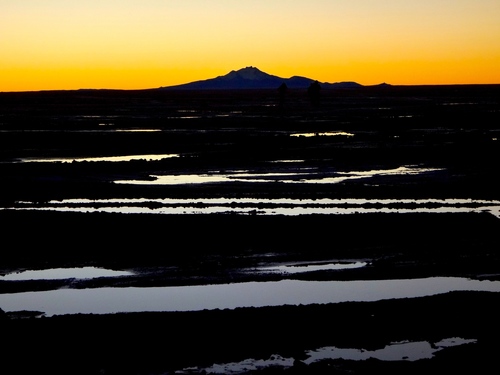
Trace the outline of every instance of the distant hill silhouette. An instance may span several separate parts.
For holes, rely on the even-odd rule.
[[[180,85],[161,87],[161,89],[175,89],[198,90],[231,89],[278,89],[284,82],[289,89],[306,89],[316,80],[305,77],[297,76],[293,76],[289,78],[284,78],[266,73],[253,66],[249,66],[236,71],[234,70],[225,75],[210,79],[197,81]],[[321,87],[326,89],[331,88],[353,88],[362,87],[361,84],[354,82],[320,83]]]

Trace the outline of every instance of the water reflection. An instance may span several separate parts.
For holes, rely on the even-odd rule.
[[[260,271],[271,272],[278,272],[282,273],[291,274],[324,270],[333,270],[352,269],[365,267],[369,263],[365,262],[356,262],[352,263],[339,263],[317,264],[293,265],[286,265],[265,267],[259,268]]]
[[[130,155],[118,156],[96,157],[81,157],[47,158],[24,158],[16,159],[16,162],[28,163],[31,162],[60,162],[64,163],[79,162],[122,162],[136,160],[146,160],[150,161],[161,160],[169,158],[179,157],[179,154],[146,154],[142,155]]]
[[[269,162],[272,163],[303,163],[306,161],[302,159],[292,160],[294,159],[288,160],[289,159],[285,159],[281,160],[274,160]]]
[[[68,199],[59,201],[55,200],[49,201],[44,204],[24,201],[16,202],[15,206],[6,209],[25,210],[40,210],[86,212],[102,212],[132,214],[142,214],[146,213],[159,214],[210,214],[223,213],[263,215],[285,215],[290,216],[320,214],[334,214],[338,215],[364,213],[455,213],[488,212],[500,218],[500,201],[464,199],[319,199],[292,199],[288,198],[274,199],[248,198],[213,198],[185,199],[163,198],[156,199],[136,198],[132,199]]]
[[[399,360],[414,361],[432,358],[436,352],[443,350],[444,348],[462,345],[470,343],[474,343],[478,340],[455,338],[449,338],[432,344],[426,341],[410,342],[398,342],[388,345],[383,348],[375,350],[353,349],[348,349],[333,347],[326,347],[311,351],[305,352],[308,356],[304,363],[309,364],[326,359],[366,360],[372,358],[384,361],[401,361]]]
[[[355,134],[342,131],[337,131],[339,132],[325,132],[305,133],[298,133],[290,134],[291,136],[296,137],[305,137],[324,136],[346,136],[351,137]]]
[[[354,360],[358,361],[372,358],[384,361],[415,361],[423,359],[429,359],[433,357],[435,353],[449,347],[453,347],[478,342],[474,339],[452,338],[448,338],[435,343],[431,343],[426,341],[410,342],[396,342],[377,350],[369,350],[349,348],[325,347],[314,350],[305,351],[306,358],[302,362],[308,365],[328,359],[332,360],[335,359]],[[294,365],[295,359],[291,358],[283,357],[279,355],[273,355],[268,359],[247,359],[243,361],[220,364],[215,364],[206,368],[188,368],[176,372],[176,374],[191,374],[195,373],[206,374],[237,374],[272,367],[278,367],[289,368]]]
[[[422,168],[411,166],[402,166],[397,168],[382,170],[356,171],[343,172],[339,171],[335,172],[319,172],[310,168],[304,168],[294,172],[253,172],[241,173],[237,172],[227,173],[186,174],[174,175],[151,175],[152,180],[115,180],[114,182],[118,184],[147,185],[169,185],[192,184],[214,183],[237,182],[265,183],[270,182],[316,184],[334,184],[350,180],[357,179],[355,180],[370,178],[376,176],[415,175],[443,170],[440,168]]]
[[[333,303],[352,301],[373,301],[397,298],[410,298],[426,296],[456,291],[477,291],[500,292],[500,281],[483,281],[454,277],[433,277],[428,278],[405,280],[306,281],[298,280],[283,280],[275,282],[248,282],[227,284],[143,288],[131,287],[121,288],[65,289],[7,294],[0,294],[0,307],[5,311],[43,311],[49,316],[53,315],[85,313],[90,314],[104,314],[120,312],[161,311],[192,311],[208,309],[232,309],[240,307],[255,307],[287,305]]]
[[[163,130],[159,129],[150,129],[139,128],[135,129],[117,129],[114,131],[119,132],[160,132]]]
[[[82,267],[80,268],[57,268],[38,270],[29,270],[7,274],[3,276],[0,276],[0,280],[10,281],[31,280],[51,280],[75,278],[76,279],[87,279],[103,277],[116,277],[133,275],[133,272],[123,271],[118,271],[94,267]]]
[[[104,133],[127,132],[162,132],[162,129],[136,128],[100,128],[98,129],[66,129],[62,130],[50,129],[7,129],[9,130],[0,129],[0,133]],[[112,124],[99,124],[99,126],[112,126]]]

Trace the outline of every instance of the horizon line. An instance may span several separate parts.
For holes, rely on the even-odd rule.
[[[169,86],[163,86],[144,88],[115,88],[107,87],[97,88],[87,87],[60,89],[55,88],[53,89],[16,90],[4,91],[0,90],[0,94],[17,93],[31,93],[54,92],[94,91],[143,91],[160,90],[185,91],[240,91],[275,90],[272,88],[235,88],[227,89],[223,88],[211,89],[178,89],[179,86],[187,85],[196,82],[203,81],[205,80],[199,80],[186,83],[177,84]],[[470,86],[500,86],[500,83],[443,83],[435,84],[431,83],[419,84],[394,84],[383,82],[376,84],[364,85],[354,81],[342,81],[331,83],[317,81],[321,84],[326,84],[330,85],[338,83],[343,83],[348,82],[357,83],[361,86],[354,88],[347,88],[343,87],[337,88],[327,88],[327,90],[353,90],[367,88],[371,88],[384,85],[387,87],[429,87]],[[304,90],[304,88],[289,88],[289,90]]]

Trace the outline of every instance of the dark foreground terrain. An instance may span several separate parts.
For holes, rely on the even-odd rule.
[[[282,98],[273,90],[201,92],[157,90],[133,91],[86,90],[66,92],[0,93],[0,214],[1,230],[0,275],[29,270],[90,266],[135,271],[134,276],[112,278],[11,281],[0,279],[0,294],[108,287],[147,287],[218,284],[289,279],[342,281],[406,279],[446,276],[488,281],[500,281],[500,217],[500,85],[472,86],[373,87],[322,91],[319,102],[311,102],[305,91],[291,90]],[[500,329],[498,318],[499,292],[462,291],[427,296],[373,301],[187,311],[46,315],[41,311],[9,311],[0,306],[1,353],[0,374],[166,374],[180,373],[339,374],[488,373],[496,366]],[[436,351],[431,357],[412,360],[412,352],[395,360],[331,358],[309,363],[307,352],[332,347],[369,352],[405,342],[428,342]],[[245,272],[250,269],[272,265],[358,261],[368,263],[362,268],[285,274]],[[155,176],[220,176],[232,172],[230,179],[202,184],[123,184],[116,181],[156,181]],[[282,198],[304,203],[305,208],[316,208],[325,199],[341,200],[321,207],[320,213],[282,214],[265,210],[291,207]],[[285,358],[288,365],[235,366],[216,372],[214,365]],[[205,213],[213,198],[228,198],[224,212]],[[145,155],[134,160],[114,161],[79,158]],[[436,343],[451,339],[465,344],[442,348]],[[353,206],[359,213],[339,214],[334,210]],[[153,161],[150,155],[176,155]],[[161,213],[167,209],[186,209],[180,213]],[[386,173],[405,166],[405,173]],[[243,198],[262,199],[251,204]],[[124,213],[125,206],[138,213]],[[367,200],[356,205],[351,199]]]

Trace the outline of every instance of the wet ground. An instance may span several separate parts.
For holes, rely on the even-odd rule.
[[[438,277],[490,282],[500,281],[500,252],[498,246],[500,193],[500,86],[475,86],[373,87],[322,92],[320,103],[310,103],[305,92],[292,90],[282,102],[275,91],[196,92],[83,90],[66,92],[0,93],[0,152],[2,247],[0,262],[0,294],[5,295],[99,288],[160,288],[293,281],[371,281],[417,280]],[[85,313],[48,315],[47,311],[9,310],[0,305],[5,357],[1,364],[12,373],[43,372],[159,374],[184,373],[406,373],[481,372],[494,362],[499,347],[495,312],[500,296],[496,291],[452,290],[437,294],[361,302],[346,302],[170,311],[145,311],[104,314]],[[12,273],[60,268],[83,269],[93,267],[128,273],[95,277],[8,279]],[[272,267],[303,266],[296,272],[278,272]],[[363,267],[332,267],[359,262]]]

